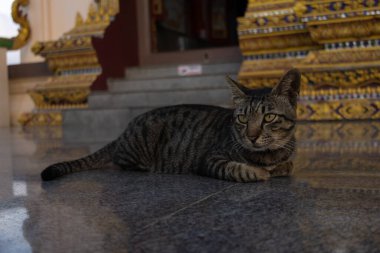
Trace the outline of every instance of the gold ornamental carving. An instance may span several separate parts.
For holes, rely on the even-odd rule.
[[[251,0],[244,18],[239,18],[239,25],[238,29],[240,45],[244,60],[239,73],[239,79],[242,84],[251,88],[260,88],[273,87],[276,83],[276,79],[286,70],[293,67],[298,68],[302,72],[300,100],[298,110],[298,119],[315,121],[324,120],[345,120],[380,119],[380,44],[380,1],[344,0],[288,1],[255,1]]]
[[[349,64],[347,63],[354,64],[366,64],[371,65],[371,62],[376,62],[380,60],[380,47],[363,48],[355,48],[335,50],[313,52],[308,54],[307,58],[305,58],[304,62],[305,68],[307,64],[312,67],[314,65],[322,65],[328,67],[333,67],[339,65],[343,66]]]
[[[339,101],[329,101],[324,103],[312,102],[300,102],[297,109],[297,116],[299,120],[309,120],[313,121],[326,120],[351,120],[374,119],[380,119],[380,101],[368,99],[343,99]]]
[[[265,15],[250,16],[242,18],[238,18],[239,26],[241,30],[247,29],[258,28],[266,26],[285,26],[298,24],[299,22],[298,18],[296,16],[293,11],[287,11],[290,13],[285,14],[281,14],[270,16]]]
[[[62,123],[62,114],[59,112],[44,112],[40,113],[26,113],[21,116],[18,121],[21,125],[26,126],[60,126]]]
[[[19,33],[17,36],[13,38],[13,45],[12,49],[18,49],[22,47],[27,43],[31,33],[30,24],[27,18],[27,15],[22,13],[20,9],[29,5],[29,0],[15,0],[12,5],[12,17],[15,23],[20,24]]]
[[[24,13],[25,8],[29,5],[29,0],[14,0],[11,7],[11,15],[14,22],[19,25],[18,33],[17,36],[10,38],[0,38],[0,47],[5,47],[10,50],[15,50],[19,49],[25,45],[28,41],[30,37],[31,31],[30,24],[28,20],[27,15],[28,14]]]
[[[33,89],[29,93],[36,106],[36,110],[31,113],[25,114],[20,121],[24,125],[58,125],[62,123],[62,110],[74,108],[86,108],[91,85],[101,71],[97,56],[92,44],[92,37],[97,36],[102,36],[105,30],[118,11],[119,5],[119,0],[100,0],[90,4],[87,15],[84,19],[78,12],[76,18],[74,28],[62,35],[57,41],[36,42],[31,49],[36,54],[45,58],[49,67],[55,74],[47,82],[39,84]]]
[[[290,58],[286,59],[267,60],[253,61],[244,61],[241,66],[239,75],[239,79],[240,83],[247,87],[252,89],[265,88],[272,88],[278,83],[278,79],[283,75],[283,69],[287,69],[291,66],[295,66],[299,63],[299,59],[295,58]]]
[[[248,39],[242,38],[240,41],[240,47],[244,55],[245,54],[252,54],[253,52],[258,53],[268,53],[287,50],[291,48],[297,50],[301,50],[313,48],[311,45],[314,44],[308,34],[302,33],[298,33],[300,34],[292,35],[274,36],[269,39],[260,37],[258,38]]]
[[[326,16],[326,18],[331,18],[335,17],[346,18],[352,19],[358,15],[366,14],[366,12],[370,12],[378,10],[378,2],[374,1],[352,0],[315,0],[311,1],[295,1],[296,3],[294,7],[295,12],[300,16],[310,18],[311,21],[326,23],[326,20],[328,23],[329,20],[317,18],[319,17]]]
[[[83,66],[86,66],[90,68],[97,68],[99,67],[99,63],[95,52],[85,52],[81,53],[80,57],[78,57],[78,54],[68,55],[62,55],[64,56],[59,55],[50,57],[46,57],[48,61],[48,65],[50,69],[54,70],[55,72],[59,73],[66,70],[70,70],[79,69],[83,68]]]
[[[238,75],[242,78],[248,77],[265,76],[274,78],[275,76],[272,75],[277,75],[280,77],[283,73],[282,69],[285,69],[298,63],[300,59],[292,58],[288,58],[286,59],[267,60],[253,61],[244,61],[241,66],[241,71]],[[264,75],[264,72],[268,74]]]
[[[248,12],[268,12],[266,11],[281,9],[286,8],[293,5],[293,0],[268,0],[270,1],[264,0],[249,0],[248,6],[247,9]]]
[[[271,88],[275,86],[278,82],[278,78],[253,78],[251,79],[241,79],[240,83],[244,85],[246,87],[251,89],[264,88]]]
[[[88,95],[90,94],[90,90],[88,84],[93,82],[96,78],[97,75],[83,75],[79,76],[64,76],[58,79],[53,77],[48,83],[53,87],[48,89],[44,87],[37,87],[29,92],[29,96],[30,95],[35,104],[38,109],[54,109],[77,108],[86,108]]]
[[[380,24],[377,18],[371,18],[367,20],[359,20],[350,22],[338,23],[331,23],[320,25],[313,26],[309,26],[309,30],[311,38],[315,41],[319,43],[333,42],[337,42],[351,40],[356,40],[361,39],[365,37],[380,37]]]
[[[308,86],[312,86],[313,89],[317,89],[329,87],[342,88],[347,88],[358,87],[362,86],[380,84],[380,68],[367,68],[361,69],[357,68],[352,70],[335,70],[333,71],[327,70],[319,72],[304,72],[302,81],[305,82]]]
[[[69,91],[65,89],[47,90],[49,91],[43,90],[36,90],[29,93],[37,108],[42,109],[53,109],[76,108],[87,108],[87,98],[90,92],[89,88],[77,88]]]

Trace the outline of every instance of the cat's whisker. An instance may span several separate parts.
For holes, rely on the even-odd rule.
[[[291,153],[294,151],[294,146],[282,145],[277,144],[273,144],[275,147],[284,149],[285,150]]]

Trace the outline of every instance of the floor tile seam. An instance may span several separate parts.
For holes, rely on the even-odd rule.
[[[154,221],[144,226],[141,230],[134,234],[136,236],[142,233],[150,227],[164,220],[167,220],[179,213],[184,211],[194,206],[211,198],[231,188],[236,186],[236,184],[235,184],[223,188],[217,191],[199,199],[173,212],[159,218],[158,218]]]

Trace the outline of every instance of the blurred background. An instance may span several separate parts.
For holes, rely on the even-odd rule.
[[[273,87],[284,72],[291,68],[298,68],[302,73],[302,87],[299,100],[298,119],[305,121],[373,120],[379,118],[379,38],[380,34],[379,23],[380,7],[378,1],[360,1],[232,0],[124,0],[85,0],[81,1],[35,0],[4,0],[0,10],[1,26],[0,37],[2,56],[3,110],[1,120],[5,126],[107,126],[111,117],[114,127],[121,127],[134,115],[158,106],[185,103],[199,103],[230,106],[229,93],[224,83],[224,75],[230,75],[250,89],[263,89]]]

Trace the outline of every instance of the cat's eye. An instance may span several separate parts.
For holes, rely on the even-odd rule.
[[[270,122],[274,121],[277,117],[277,115],[275,114],[266,114],[264,117],[265,122],[269,123]]]
[[[240,114],[237,118],[240,123],[245,124],[248,122],[248,118],[244,115]]]

